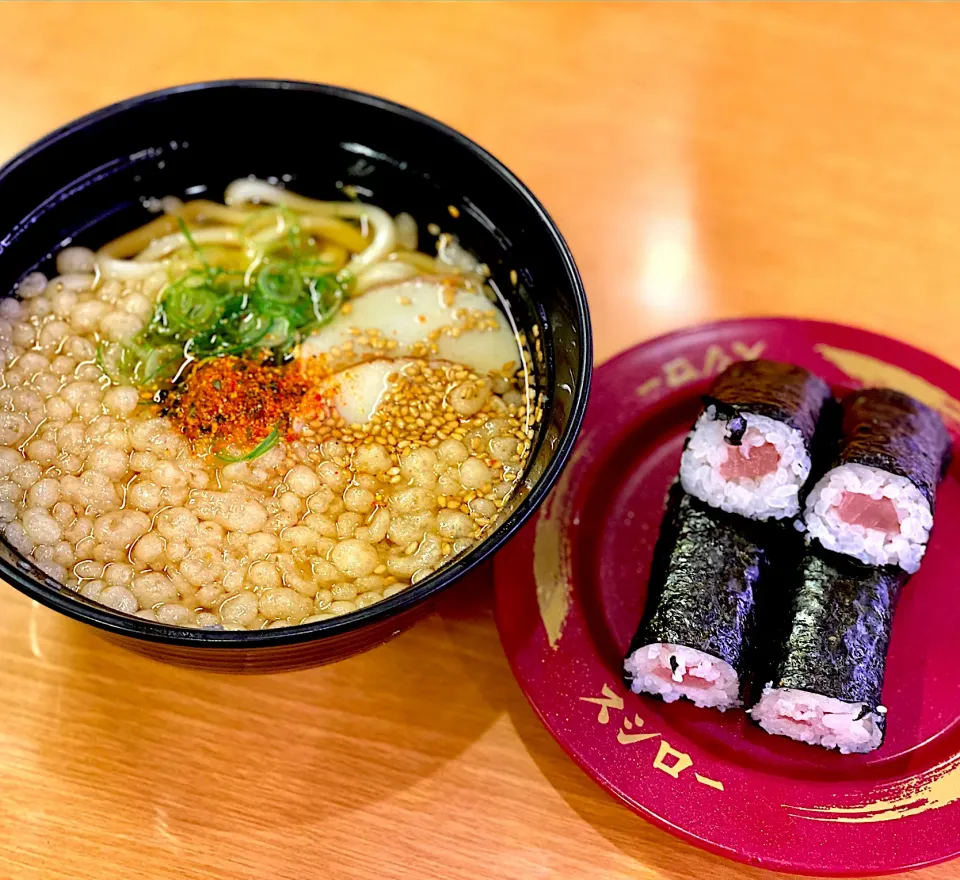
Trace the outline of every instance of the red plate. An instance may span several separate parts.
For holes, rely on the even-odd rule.
[[[960,526],[960,465],[954,465],[939,491],[936,526],[922,570],[911,581],[897,612],[883,693],[889,712],[886,743],[871,755],[844,756],[763,733],[740,712],[716,713],[682,701],[670,705],[631,693],[621,682],[622,659],[644,607],[648,572],[668,484],[677,473],[682,443],[710,379],[733,360],[762,356],[802,365],[824,377],[839,391],[866,384],[898,387],[940,409],[957,438],[960,427],[960,372],[933,357],[896,341],[853,328],[791,319],[755,319],[713,324],[662,337],[627,352],[598,369],[582,436],[562,479],[537,516],[496,559],[497,617],[501,639],[515,675],[533,706],[556,740],[599,784],[634,811],[695,844],[740,861],[786,871],[849,876],[893,872],[946,860],[960,853],[960,675],[956,672],[960,566],[955,537]]]

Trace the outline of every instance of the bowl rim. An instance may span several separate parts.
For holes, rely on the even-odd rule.
[[[568,423],[543,473],[509,517],[470,552],[423,581],[373,605],[328,620],[273,629],[253,630],[202,630],[154,623],[74,598],[0,558],[0,578],[40,604],[109,633],[172,646],[228,650],[290,646],[345,634],[375,623],[386,621],[428,600],[489,559],[526,523],[548,494],[570,456],[583,423],[592,379],[593,353],[591,324],[585,289],[570,248],[549,213],[524,183],[498,159],[465,135],[434,118],[405,105],[371,94],[340,86],[297,80],[262,78],[234,78],[181,84],[141,94],[100,108],[63,125],[28,145],[0,167],[0,185],[24,164],[66,136],[134,108],[180,94],[229,88],[292,90],[343,98],[426,126],[474,155],[507,183],[517,195],[533,209],[557,249],[566,280],[572,289],[576,321],[582,328],[581,361],[573,392]],[[12,547],[13,554],[27,562],[31,562]]]

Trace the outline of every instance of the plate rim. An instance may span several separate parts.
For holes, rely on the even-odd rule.
[[[575,751],[566,739],[555,733],[547,714],[532,694],[528,679],[520,673],[518,653],[509,651],[504,641],[504,615],[507,610],[501,598],[505,555],[518,547],[523,535],[529,535],[545,512],[541,507],[523,529],[518,532],[494,561],[494,617],[500,642],[513,676],[534,713],[552,739],[583,773],[612,799],[640,817],[677,838],[715,855],[757,868],[806,876],[839,877],[888,876],[946,863],[960,856],[960,841],[952,853],[940,854],[887,868],[871,868],[867,871],[853,867],[828,868],[802,865],[783,859],[752,856],[698,834],[687,826],[678,825],[622,791],[584,756]],[[960,369],[937,355],[899,339],[870,329],[837,322],[784,315],[771,314],[734,317],[683,326],[628,346],[594,368],[594,393],[603,379],[601,373],[614,370],[623,361],[645,351],[688,339],[702,333],[720,332],[734,327],[757,328],[768,322],[790,325],[810,331],[852,332],[861,338],[868,337],[882,343],[893,343],[923,360],[954,373],[960,383]],[[588,407],[580,437],[577,446],[584,442],[590,428]],[[565,468],[576,466],[576,447]]]

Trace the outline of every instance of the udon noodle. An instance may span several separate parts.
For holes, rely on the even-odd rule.
[[[56,258],[58,277],[30,273],[0,305],[0,524],[4,539],[59,584],[118,611],[168,625],[225,629],[273,628],[327,619],[378,603],[427,577],[489,535],[521,480],[539,415],[524,343],[499,305],[485,268],[449,234],[436,235],[436,255],[421,252],[416,220],[358,201],[316,201],[259,180],[243,179],[228,186],[224,202],[163,200],[157,218],[99,248],[67,247]]]

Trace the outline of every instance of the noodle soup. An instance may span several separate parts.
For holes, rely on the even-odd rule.
[[[0,306],[0,526],[5,539],[57,582],[115,610],[168,625],[228,629],[272,628],[328,619],[380,602],[428,576],[492,532],[524,471],[540,412],[530,382],[526,346],[499,305],[484,268],[451,236],[435,233],[436,254],[422,253],[416,220],[356,201],[318,202],[253,179],[230,184],[224,203],[165,199],[155,220],[99,249],[67,248],[56,255],[58,278],[29,274]]]

